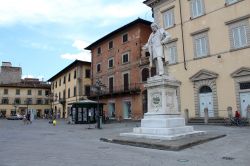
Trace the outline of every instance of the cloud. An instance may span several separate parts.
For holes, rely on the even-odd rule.
[[[133,16],[138,16],[150,10],[150,8],[143,4],[141,0],[127,0],[111,1],[107,2],[106,0],[52,0],[54,1],[48,0],[6,0],[1,2],[0,9],[0,25],[6,25],[18,23],[20,22],[25,23],[40,24],[38,23],[50,22],[61,23],[65,24],[78,22],[91,21],[94,19],[96,20],[100,20],[100,25],[106,25],[103,23],[112,23],[112,20],[116,19],[127,18]]]
[[[78,39],[73,42],[72,47],[76,48],[76,49],[81,52],[75,53],[66,53],[61,55],[61,58],[69,60],[77,60],[75,59],[86,61],[91,62],[91,55],[89,51],[83,49],[89,45],[88,43],[82,40]]]
[[[69,53],[63,54],[62,53],[61,58],[69,60],[76,60],[76,59],[84,61],[91,62],[91,55],[88,53],[82,52],[80,53],[73,54]]]
[[[77,41],[76,39],[72,45],[74,47],[78,49],[78,50],[82,50],[89,45],[88,44],[88,43],[82,40],[77,39]]]

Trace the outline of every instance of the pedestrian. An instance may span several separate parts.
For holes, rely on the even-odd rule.
[[[235,113],[235,120],[237,125],[241,124],[240,123],[240,118],[241,116],[239,111],[237,110]]]
[[[26,119],[27,119],[27,124],[28,124],[32,123],[30,121],[30,112],[28,111]]]

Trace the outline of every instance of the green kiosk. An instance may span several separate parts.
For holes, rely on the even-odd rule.
[[[88,100],[82,100],[75,102],[74,102],[69,105],[72,105],[71,110],[71,114],[72,122],[76,124],[87,124],[98,123],[98,128],[101,128],[102,121],[104,120],[103,111],[103,107],[104,103],[99,103],[95,101],[90,100],[86,99]],[[98,111],[98,106],[99,108],[100,111]]]

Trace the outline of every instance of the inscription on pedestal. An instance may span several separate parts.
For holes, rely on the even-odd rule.
[[[160,92],[155,92],[157,93],[152,93],[151,98],[151,108],[154,109],[152,110],[157,112],[159,109],[160,108],[162,107],[162,93]]]

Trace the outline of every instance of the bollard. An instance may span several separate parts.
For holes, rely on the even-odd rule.
[[[228,109],[227,110],[228,118],[232,118],[233,116],[232,111],[232,107],[230,106],[226,108]]]
[[[207,124],[208,124],[208,117],[209,119],[208,114],[208,108],[205,108],[204,111],[204,123]]]
[[[184,110],[185,118],[185,123],[187,126],[189,119],[189,110],[187,109]]]

